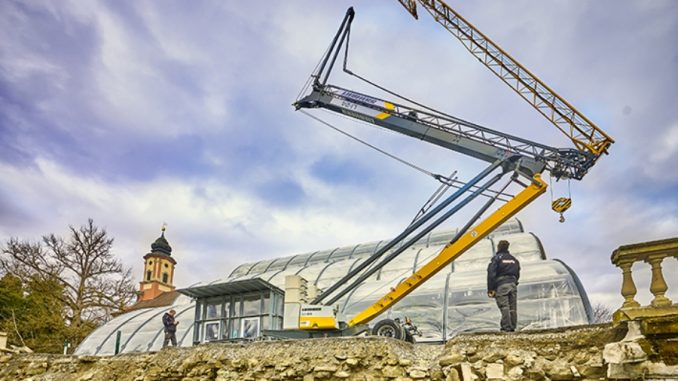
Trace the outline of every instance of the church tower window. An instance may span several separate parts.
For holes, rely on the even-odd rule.
[[[138,302],[154,299],[164,293],[174,292],[175,286],[172,284],[176,262],[172,255],[172,248],[165,237],[165,227],[163,224],[162,233],[151,245],[151,251],[143,257],[145,263],[144,268],[143,275],[138,294]]]

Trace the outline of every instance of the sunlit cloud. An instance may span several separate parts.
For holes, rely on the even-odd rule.
[[[140,275],[142,258],[167,221],[167,236],[179,263],[175,282],[182,287],[207,278],[222,278],[242,263],[388,238],[401,232],[438,184],[431,179],[333,131],[293,110],[291,105],[335,33],[347,7],[355,4],[356,12],[348,66],[357,73],[427,105],[486,126],[554,146],[567,146],[568,140],[496,78],[425,13],[416,22],[396,2],[200,2],[90,2],[28,3],[5,1],[0,8],[0,84],[0,240],[16,236],[32,240],[49,233],[65,234],[68,225],[80,225],[91,217],[115,238],[115,252]],[[549,257],[562,259],[579,274],[592,299],[617,307],[621,274],[610,262],[610,253],[620,245],[675,236],[678,231],[678,178],[674,167],[678,154],[678,118],[675,113],[678,11],[671,1],[636,2],[600,1],[534,3],[529,1],[454,4],[460,12],[617,140],[582,182],[554,183],[554,198],[572,194],[574,202],[565,224],[558,223],[546,194],[518,216],[541,239]],[[383,130],[318,112],[314,113],[338,127],[429,171],[447,175],[456,169],[462,181],[474,176],[484,163]],[[331,83],[386,96],[336,70]],[[646,303],[651,296],[639,285],[648,279],[648,269],[637,263],[639,298]],[[667,260],[666,275],[677,268]],[[668,295],[676,300],[675,285]],[[462,225],[457,218],[448,227]]]

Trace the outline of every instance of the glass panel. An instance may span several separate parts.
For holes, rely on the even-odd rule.
[[[333,250],[327,250],[319,252],[313,256],[309,262],[309,265],[312,264],[323,262],[325,262],[332,253]]]
[[[392,318],[400,318],[409,317],[421,331],[422,336],[416,338],[421,341],[430,340],[441,340],[443,333],[443,325],[442,327],[444,304],[444,291],[447,278],[447,273],[441,272],[434,276],[413,292],[394,305],[391,311]]]
[[[332,261],[344,259],[348,258],[353,251],[353,247],[346,247],[338,249],[328,258]]]
[[[451,230],[446,230],[438,232],[433,232],[427,237],[422,238],[416,245],[431,246],[441,246],[446,244],[453,238],[456,233],[456,228]]]
[[[342,260],[333,263],[326,268],[323,272],[318,281],[317,286],[322,289],[326,288],[332,285],[348,273],[348,269],[354,261],[352,260]]]
[[[579,297],[563,297],[555,298],[524,300],[521,296],[527,293],[519,286],[518,317],[518,329],[540,329],[587,324],[587,320],[582,301]],[[472,291],[476,298],[473,304],[465,297],[466,304],[460,305],[452,305],[448,308],[447,329],[448,338],[462,332],[467,332],[483,330],[499,330],[500,313],[494,301],[488,301],[484,288]]]
[[[272,264],[275,260],[266,260],[258,263],[254,266],[253,266],[248,275],[248,277],[252,277],[265,271],[268,267],[268,266]]]
[[[293,269],[297,270],[305,264],[305,263],[308,259],[313,253],[309,253],[309,254],[298,255],[298,256],[291,260],[291,261],[286,270],[290,270]]]
[[[291,269],[289,268],[284,271],[276,274],[271,278],[267,281],[270,283],[282,289],[284,289],[284,280],[286,275],[294,275],[295,273],[298,269],[297,268]]]
[[[241,316],[241,297],[239,296],[235,296],[233,299],[233,308],[232,313],[233,311],[233,316]]]
[[[351,258],[359,258],[366,257],[373,253],[376,245],[376,243],[372,243],[368,244],[362,244],[357,247],[352,253]],[[351,249],[355,248],[352,245]]]
[[[302,277],[311,283],[315,281],[320,271],[328,264],[321,262],[320,263],[316,263],[308,266],[300,271],[298,275]]]
[[[219,337],[219,330],[220,322],[212,322],[208,323],[205,323],[204,328],[205,333],[204,340],[205,342],[217,340]]]
[[[274,270],[272,271],[267,271],[262,273],[250,274],[244,277],[243,278],[243,279],[247,279],[260,278],[265,281],[266,281],[278,272],[278,270]]]
[[[507,221],[498,227],[489,235],[491,238],[495,238],[496,236],[513,234],[520,233],[524,232],[522,225],[519,220],[514,218]]]
[[[416,257],[420,249],[416,246],[406,250],[382,268],[379,277],[384,280],[399,279],[411,275],[413,271],[415,257]],[[440,251],[439,247],[436,251]]]
[[[201,332],[202,332],[201,327],[202,324],[200,323],[196,323],[195,325],[194,323],[196,333],[193,334],[196,336],[194,336],[198,342],[200,342]]]
[[[194,328],[195,327],[191,326],[185,335],[184,335],[177,337],[177,343],[179,347],[185,347],[192,346],[193,344],[193,338],[194,340],[193,331]]]
[[[228,339],[229,337],[230,328],[229,325],[230,320],[227,319],[227,320],[222,321],[222,328],[223,326],[222,333],[222,339]]]
[[[268,271],[277,271],[281,270],[288,261],[289,261],[290,257],[282,257],[284,258],[279,258],[277,259],[269,266]]]
[[[519,317],[519,328],[528,329],[541,329],[587,324],[587,317],[581,299],[577,297],[563,297],[554,299],[531,300],[526,302],[521,302],[518,309]]]
[[[255,264],[244,264],[235,269],[233,272],[229,277],[230,278],[235,278],[243,275],[247,273],[250,268]]]
[[[494,239],[494,243],[496,246],[500,239],[504,239],[508,240],[510,244],[509,251],[522,262],[531,261],[538,261],[542,260],[542,255],[540,243],[538,241],[535,236],[529,233],[520,233],[518,234],[513,234],[509,237],[498,237]]]
[[[221,315],[221,304],[211,303],[210,303],[206,305],[205,320],[219,318]]]
[[[261,314],[268,314],[272,312],[271,309],[271,300],[270,293],[265,291],[263,301],[263,305],[262,309]]]
[[[255,294],[253,295],[245,295],[243,298],[243,316],[254,315],[260,315],[260,304],[261,300],[259,294]]]
[[[283,316],[284,307],[284,303],[283,296],[281,295],[276,294],[276,314],[279,316]]]
[[[157,317],[158,311],[148,310],[143,312],[133,311],[128,314],[124,314],[111,320],[108,324],[97,329],[88,337],[84,340],[76,350],[76,353],[81,354],[113,355],[115,350],[115,346],[116,330],[122,331],[122,337],[129,337],[134,331],[138,325],[149,320],[156,318],[160,320],[161,316]]]
[[[230,300],[224,303],[224,317],[228,318],[229,317],[231,316],[231,311],[230,309],[231,305]]]
[[[455,272],[464,271],[485,271],[493,255],[492,241],[484,238],[453,262],[454,266],[453,267]],[[418,261],[418,268],[425,264],[430,250],[435,248],[429,248],[422,251]]]
[[[259,336],[259,325],[260,321],[259,316],[255,318],[246,318],[242,319],[242,328],[241,330],[242,334],[242,338],[248,338],[253,339]]]
[[[351,294],[347,304],[346,303],[345,310],[346,316],[352,316],[356,314],[374,303],[379,298],[386,294],[389,291],[390,287],[395,287],[399,281],[395,280],[390,282],[384,281],[367,281],[360,286]]]
[[[240,338],[240,319],[232,319],[230,323],[230,330],[231,334],[230,335],[230,339],[233,339]]]
[[[198,320],[202,320],[204,304],[201,302],[197,303],[196,304],[196,319]]]

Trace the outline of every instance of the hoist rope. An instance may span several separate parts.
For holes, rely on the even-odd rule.
[[[549,172],[549,186],[551,202],[552,204],[554,200],[553,188],[552,183],[552,177],[553,177]]]
[[[295,100],[296,101],[298,101],[310,86],[312,82],[317,76],[316,74],[311,74],[308,78],[302,87],[300,91]],[[317,63],[312,71],[312,73],[316,73],[316,72],[321,64],[324,56],[328,53],[331,48],[331,44],[325,52],[321,57]]]
[[[420,167],[383,150],[361,139],[354,136],[311,114],[303,110],[300,110],[303,114],[348,137],[377,151],[422,173],[435,179],[440,181],[441,178],[448,179],[441,175],[435,174]]]
[[[386,88],[355,73],[349,69],[347,65],[348,59],[348,54],[350,39],[350,28],[347,32],[346,44],[344,48],[344,52],[343,71],[350,75],[355,77],[374,87],[383,91],[391,95],[411,103],[417,106],[452,120],[459,123],[479,127],[478,125],[469,122],[425,105]]]
[[[429,198],[420,209],[417,213],[413,219],[410,224],[412,225],[430,209],[434,205],[438,202],[447,191],[451,185],[442,183],[439,187]],[[448,178],[454,178],[456,174],[455,170]]]
[[[333,113],[324,109],[320,109],[323,111],[332,116],[337,117],[337,116],[342,118],[353,123],[361,124],[369,127],[373,127],[373,125],[369,123],[362,120],[352,118],[342,114]],[[444,181],[439,181],[444,184],[452,187],[457,189],[466,184],[462,181],[451,178],[454,176],[445,177],[443,176],[440,177],[446,180]],[[497,194],[500,196],[504,196],[509,198],[513,198],[515,196],[513,194],[501,192],[497,192],[490,189],[484,190],[493,194]],[[506,202],[508,201],[508,199],[499,197],[498,200]],[[388,130],[383,131],[386,132],[393,132]],[[482,196],[489,197],[483,193]],[[475,190],[475,186],[471,188]],[[397,135],[394,131],[393,133]]]
[[[332,129],[344,135],[397,161],[426,175],[431,177],[445,185],[447,185],[457,189],[461,188],[465,183],[455,178],[448,177],[434,173],[396,156],[357,137],[309,113],[304,110],[298,110],[303,114]],[[498,192],[490,189],[485,190],[485,192],[494,193],[498,200],[506,202],[507,200],[498,196],[505,196],[514,197],[513,195],[502,192]],[[485,197],[494,197],[491,195],[483,193],[481,195]],[[471,189],[477,188],[477,186],[473,186]]]
[[[554,194],[553,190],[554,188],[552,182],[552,177],[554,176],[549,175],[549,187],[550,191],[551,201],[552,203],[554,200]],[[568,198],[571,199],[571,183],[570,179],[567,179],[568,189]]]

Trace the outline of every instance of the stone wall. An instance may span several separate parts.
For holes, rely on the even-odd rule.
[[[597,380],[606,378],[607,366],[602,355],[607,343],[619,341],[626,335],[625,329],[606,326],[585,327],[525,333],[504,334],[496,333],[461,335],[444,345],[413,344],[386,338],[375,337],[333,338],[302,340],[262,341],[242,344],[218,343],[188,348],[168,348],[156,353],[130,354],[107,357],[86,357],[32,354],[8,354],[0,356],[0,380],[53,380],[57,381],[136,380],[142,381],[161,380],[184,380],[188,381],[209,380],[359,380],[363,381],[390,380],[402,381],[411,380]],[[678,379],[678,367],[664,367],[657,376],[666,379]],[[646,372],[642,375],[647,379],[653,376]]]

